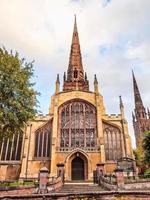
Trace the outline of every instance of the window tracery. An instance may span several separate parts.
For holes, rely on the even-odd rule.
[[[106,160],[116,160],[120,158],[121,158],[122,154],[122,146],[121,133],[120,129],[112,125],[105,123],[103,123],[104,138],[105,144],[105,150]]]
[[[0,143],[0,160],[3,161],[19,161],[21,158],[22,147],[23,139],[23,134],[14,134],[12,138],[2,140],[4,141]]]
[[[59,110],[60,124],[60,147],[94,147],[96,144],[96,112],[95,107],[85,102],[79,101],[72,101],[67,104],[62,106]]]
[[[34,157],[37,158],[48,158],[50,155],[50,140],[51,126],[51,122],[46,123],[43,127],[42,127],[37,130],[36,129],[35,136],[35,144]]]

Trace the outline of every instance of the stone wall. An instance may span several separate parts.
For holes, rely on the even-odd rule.
[[[138,182],[128,183],[124,185],[124,189],[127,190],[150,190],[150,180],[149,182],[143,181],[145,182],[139,182],[141,181]]]
[[[62,194],[58,193],[40,194],[33,194],[29,193],[29,189],[27,194],[24,189],[23,191],[22,189],[22,193],[18,193],[18,191],[14,191],[14,193],[13,194],[9,194],[8,192],[0,196],[1,198],[6,199],[32,199],[41,200],[45,199],[58,200],[96,200],[150,200],[150,192],[140,191],[142,192],[129,191],[131,192],[123,191],[122,192],[116,191],[104,191],[96,193],[88,193],[88,192],[84,194]]]
[[[13,163],[11,164],[4,164],[0,166],[0,180],[15,180],[19,179],[19,177],[21,169],[21,165],[17,164],[12,165],[14,164]]]

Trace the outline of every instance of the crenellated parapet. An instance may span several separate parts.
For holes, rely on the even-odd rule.
[[[122,119],[121,116],[121,114],[109,114],[111,115],[107,114],[103,114],[105,115],[102,115],[102,119],[107,120],[113,121],[116,120],[117,121]]]
[[[52,117],[53,116],[49,114],[43,115],[45,114],[40,114],[36,116],[34,121],[47,121],[51,119]]]

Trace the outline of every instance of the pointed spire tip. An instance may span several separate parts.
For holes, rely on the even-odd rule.
[[[59,76],[59,74],[57,74],[57,77],[56,82],[60,83]]]
[[[94,82],[97,83],[98,83],[96,74],[94,74]]]
[[[119,99],[120,103],[120,107],[121,107],[125,106],[123,105],[122,96],[120,94]]]

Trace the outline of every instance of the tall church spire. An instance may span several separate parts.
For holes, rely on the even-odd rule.
[[[135,78],[134,72],[132,70],[133,82],[134,94],[135,108],[135,114],[136,118],[146,118],[146,112],[144,107],[143,104],[141,96],[139,90],[136,79]]]
[[[149,130],[150,130],[150,119],[148,119],[148,118],[145,107],[144,106],[142,100],[137,83],[133,72],[132,70],[133,82],[134,96],[135,104],[135,108],[133,113],[132,114],[133,120],[134,134],[135,132],[136,146],[139,148],[143,147],[142,146],[142,142],[144,134],[144,131]]]
[[[135,78],[134,72],[132,70],[133,82],[134,94],[135,106],[142,105],[143,105],[143,104],[139,90],[136,79]]]
[[[78,36],[77,24],[76,17],[75,15],[74,27],[72,39],[71,49],[70,54],[68,70],[67,75],[67,79],[68,81],[83,80],[84,78],[84,73],[83,69],[81,53],[80,49],[79,34]]]
[[[64,83],[64,91],[69,90],[79,90],[88,91],[89,89],[88,81],[86,80],[85,80],[83,67],[82,63],[82,59],[80,47],[79,37],[78,33],[77,24],[76,16],[75,16],[73,32],[71,48],[70,52],[69,63],[67,73],[67,79]]]

